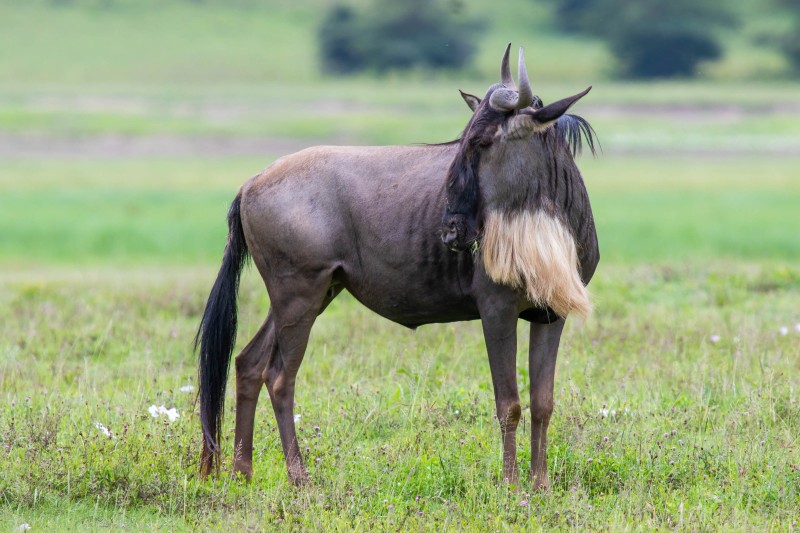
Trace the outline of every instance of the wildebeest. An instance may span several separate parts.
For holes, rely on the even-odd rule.
[[[316,316],[345,288],[368,309],[409,328],[431,323],[482,319],[503,445],[503,476],[510,483],[518,482],[515,434],[521,414],[516,374],[517,318],[530,322],[531,481],[547,488],[546,433],[553,408],[554,373],[559,342],[567,314],[587,315],[591,309],[585,287],[600,260],[594,222],[584,183],[574,160],[583,136],[594,152],[592,130],[586,121],[565,111],[590,90],[545,106],[533,95],[520,49],[517,89],[510,74],[508,45],[501,66],[501,83],[490,86],[484,98],[462,93],[473,114],[459,140],[437,145],[372,147],[313,147],[282,158],[243,185],[228,211],[229,233],[219,274],[210,293],[195,342],[199,347],[199,400],[203,433],[202,476],[218,468],[224,395],[237,324],[237,293],[241,270],[250,255],[266,285],[271,304],[265,322],[235,360],[236,391],[234,472],[251,478],[255,407],[264,383],[271,398],[290,480],[298,485],[309,479],[297,442],[293,409],[295,381]]]

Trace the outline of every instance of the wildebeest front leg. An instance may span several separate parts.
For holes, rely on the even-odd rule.
[[[530,374],[531,426],[531,464],[530,479],[535,488],[547,489],[550,485],[546,459],[547,441],[547,432],[550,419],[553,409],[553,396],[556,362],[559,344],[565,321],[560,319],[555,322],[548,324],[541,324],[531,323],[529,356]]]
[[[516,373],[516,335],[517,313],[513,306],[504,306],[481,309],[482,323],[492,376],[497,415],[500,425],[503,443],[503,477],[506,482],[515,485],[518,481],[518,468],[516,458],[516,431],[521,415]]]

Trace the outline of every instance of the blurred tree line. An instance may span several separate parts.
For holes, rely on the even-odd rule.
[[[777,0],[778,5],[790,18],[792,25],[790,31],[785,34],[777,36],[777,44],[789,61],[796,75],[800,76],[800,0]]]
[[[329,72],[344,74],[367,70],[382,72],[390,70],[405,70],[418,67],[429,68],[461,68],[469,63],[475,52],[475,38],[485,27],[482,22],[460,16],[462,7],[458,0],[446,3],[436,0],[375,0],[365,8],[357,10],[345,4],[334,5],[327,13],[318,31],[318,37],[323,68]]]
[[[712,0],[544,0],[553,6],[554,24],[558,31],[588,36],[605,42],[616,61],[617,75],[630,78],[694,77],[701,63],[716,60],[722,56],[724,33],[741,25],[735,3]],[[318,31],[318,41],[323,67],[330,72],[347,74],[365,70],[381,72],[414,68],[462,67],[469,63],[474,53],[475,34],[484,27],[480,22],[457,16],[461,0],[452,0],[447,4],[439,0],[375,0],[359,10],[344,4],[336,4],[328,11]],[[784,54],[795,74],[800,75],[800,0],[765,0],[765,9],[780,9],[793,24],[787,33],[767,36],[764,40]]]
[[[730,9],[729,4],[715,0],[548,0],[554,5],[556,26],[563,31],[584,34],[598,38],[606,42],[617,61],[619,72],[623,77],[648,78],[690,76],[696,73],[696,67],[700,62],[717,59],[723,54],[720,39],[721,30],[734,27],[737,22],[734,12]]]
[[[619,74],[635,78],[650,78],[694,75],[699,63],[719,58],[722,54],[722,31],[740,26],[735,3],[712,0],[548,0],[554,7],[555,23],[561,31],[590,35],[605,40],[618,62]],[[777,10],[792,22],[788,32],[765,36],[762,40],[782,51],[795,75],[800,75],[800,0],[765,0],[763,9]]]

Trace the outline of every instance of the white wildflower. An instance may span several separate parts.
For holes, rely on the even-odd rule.
[[[604,417],[607,417],[609,414],[609,410],[607,409],[602,409],[597,412],[600,414]]]
[[[95,422],[95,427],[103,433],[108,437],[111,437],[112,435],[111,431],[105,426],[101,423],[99,422]]]
[[[179,390],[184,393],[190,393],[195,391],[194,386],[190,384],[186,384],[188,385],[181,386]]]
[[[796,323],[794,327],[795,332],[800,333],[800,323]]]
[[[301,420],[302,416],[301,414],[295,414],[294,417],[294,422],[297,423]]]
[[[27,523],[23,523],[18,527],[18,531],[23,532],[31,530],[31,526]]]
[[[149,414],[154,418],[158,418],[162,416],[166,416],[170,422],[174,422],[175,420],[179,418],[179,414],[176,408],[167,408],[163,405],[159,406],[151,405],[148,409]]]
[[[784,336],[788,334],[789,330],[789,328],[785,326],[781,326],[778,331],[781,336]]]
[[[720,342],[721,338],[721,336],[716,334],[714,334],[710,336],[709,339],[711,343],[716,343]]]

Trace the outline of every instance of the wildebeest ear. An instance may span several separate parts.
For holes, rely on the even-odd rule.
[[[474,112],[481,103],[481,99],[474,95],[459,90],[462,97],[469,107]]]
[[[575,95],[558,101],[536,110],[532,111],[524,111],[524,113],[532,117],[541,124],[545,124],[554,121],[560,117],[576,102],[588,93],[592,87],[590,86],[585,90]]]

